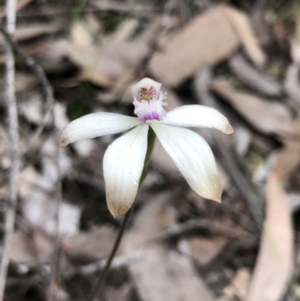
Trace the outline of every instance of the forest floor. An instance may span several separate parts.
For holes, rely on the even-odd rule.
[[[183,104],[201,104],[216,108],[227,117],[235,131],[230,136],[213,129],[192,129],[205,138],[213,150],[223,185],[222,203],[205,200],[192,191],[168,155],[157,140],[148,173],[137,199],[133,214],[99,300],[138,301],[259,301],[300,300],[299,220],[300,196],[300,1],[258,0],[249,1],[193,0],[136,1],[68,0],[61,1],[19,0],[17,8],[17,25],[13,41],[27,58],[32,57],[46,74],[54,93],[54,103],[47,98],[41,78],[33,72],[25,58],[15,52],[16,66],[15,84],[20,138],[18,146],[21,160],[18,182],[18,201],[14,231],[9,240],[9,267],[4,300],[21,301],[49,301],[49,293],[56,300],[85,301],[97,281],[112,248],[123,218],[114,219],[107,208],[102,166],[104,151],[119,135],[112,135],[77,142],[63,148],[56,146],[57,135],[70,121],[92,112],[113,112],[134,116],[130,87],[145,76],[162,83],[162,91],[167,92],[168,111]],[[8,40],[0,34],[0,71],[3,79],[0,83],[0,183],[1,217],[8,211],[8,179],[12,165],[5,94],[5,46]],[[0,1],[1,24],[5,26],[5,4]],[[0,231],[5,234],[4,218],[0,218]]]

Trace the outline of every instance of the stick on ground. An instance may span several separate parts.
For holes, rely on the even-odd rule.
[[[4,294],[6,283],[7,273],[9,262],[9,246],[8,244],[11,236],[14,230],[15,217],[17,204],[17,189],[18,185],[17,182],[20,164],[19,157],[19,150],[18,146],[19,138],[18,113],[15,95],[15,61],[12,46],[8,43],[5,47],[6,60],[5,63],[6,70],[5,77],[5,93],[6,105],[7,105],[10,147],[11,163],[9,178],[8,193],[8,205],[6,213],[5,211],[4,225],[3,247],[0,268],[0,301],[4,300]],[[6,29],[9,34],[13,34],[15,30],[16,16],[16,0],[7,0],[6,4],[7,18],[7,24]]]
[[[38,138],[43,130],[46,123],[51,117],[52,123],[52,135],[55,140],[57,136],[57,131],[55,125],[54,106],[55,102],[53,94],[53,90],[51,85],[44,71],[41,66],[37,64],[33,58],[26,56],[22,50],[15,41],[14,42],[9,32],[0,27],[0,30],[4,36],[9,46],[12,54],[13,50],[21,57],[28,67],[32,70],[33,74],[37,77],[41,84],[42,89],[47,108],[45,116],[45,122],[40,125],[36,131],[29,143],[26,153],[30,152],[31,147]],[[58,272],[58,261],[60,244],[58,236],[59,228],[59,212],[62,195],[61,197],[60,167],[59,166],[59,150],[57,145],[55,150],[54,159],[57,171],[58,176],[57,180],[55,184],[56,189],[55,200],[56,204],[55,213],[55,234],[53,256],[51,267],[52,274],[51,275],[49,289],[48,300],[52,301],[56,300],[56,280]],[[18,171],[20,164],[20,155],[18,151],[17,153]],[[17,119],[17,109],[15,113]],[[16,206],[14,204],[14,209]]]

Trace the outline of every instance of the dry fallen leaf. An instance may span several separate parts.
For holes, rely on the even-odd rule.
[[[265,63],[266,59],[264,54],[260,48],[254,35],[251,28],[249,20],[247,15],[229,6],[225,6],[224,11],[237,34],[240,40],[244,46],[246,51],[249,56],[257,66],[261,66]]]
[[[77,234],[67,237],[63,240],[62,247],[69,257],[74,260],[76,259],[82,261],[93,261],[99,259],[106,258],[111,250],[113,246],[115,239],[116,235],[116,231],[110,227],[104,226],[99,228],[94,229],[88,232],[81,232]]]
[[[300,85],[299,76],[300,66],[299,62],[294,62],[287,68],[286,73],[284,84],[284,88],[292,103],[296,108],[299,108],[300,104],[300,97],[299,99],[300,93]]]
[[[54,33],[58,31],[63,29],[65,25],[65,23],[58,20],[54,20],[56,21],[45,23],[40,23],[32,24],[20,27],[17,28],[14,37],[16,41],[24,41],[24,40],[36,38],[42,35]],[[5,44],[5,40],[1,35],[0,37],[0,45],[1,45]]]
[[[287,69],[284,84],[285,90],[293,104],[298,108],[299,108],[300,102],[299,100],[300,90],[299,71],[300,67],[300,24],[299,20],[295,20],[296,24],[295,25],[295,29],[293,37],[290,40],[290,53],[293,61]]]
[[[59,167],[60,165],[60,174],[59,174],[54,160],[55,148],[55,140],[49,139],[43,143],[41,150],[41,171],[38,171],[31,166],[27,167],[20,173],[19,182],[19,194],[23,201],[21,204],[23,216],[30,224],[40,228],[41,229],[50,234],[54,234],[56,222],[55,216],[56,212],[55,205],[55,185],[60,175],[64,175],[70,168],[70,159],[66,155],[65,150],[61,149],[60,154]],[[62,200],[60,204],[59,219],[60,219],[59,228],[59,235],[70,235],[77,233],[81,214],[81,209],[79,206],[68,203]]]
[[[206,265],[210,263],[223,249],[226,245],[229,239],[222,237],[209,237],[209,238],[194,236],[196,237],[190,237],[183,239],[179,242],[178,248],[183,254],[187,254],[189,256],[194,260],[201,265]]]
[[[38,82],[38,79],[34,76],[30,74],[21,72],[16,72],[15,80],[16,88],[16,92],[18,93],[26,91],[30,91],[35,87]]]
[[[43,100],[41,95],[40,94],[35,92],[31,93],[29,91],[24,97],[24,99],[21,98],[22,101],[19,101],[19,107],[20,115],[21,115],[26,118],[29,122],[36,124],[40,124],[44,121],[45,117],[43,113],[43,107],[42,109],[43,104]]]
[[[4,168],[9,168],[11,163],[11,159],[9,153],[9,137],[6,129],[1,126],[0,127],[0,142],[1,140],[0,149],[0,168],[6,169]]]
[[[244,84],[250,87],[256,91],[265,94],[266,96],[277,97],[281,96],[283,92],[282,84],[256,68],[249,63],[242,55],[238,53],[230,58],[228,61],[229,66],[231,70],[238,78],[242,80]]]
[[[91,34],[83,22],[74,24],[71,33],[71,41],[63,41],[58,45],[52,47],[56,50],[58,46],[60,51],[66,55],[76,64],[82,69],[82,78],[89,80],[97,84],[105,86],[111,86],[114,84],[121,78],[137,67],[150,50],[147,41],[141,38],[143,34],[133,39],[129,39],[134,31],[136,22],[130,19],[123,22],[116,33],[110,36],[104,36],[100,42],[94,43],[92,39]]]
[[[299,63],[300,61],[300,23],[299,19],[294,20],[296,21],[295,32],[293,37],[291,40],[291,56],[293,60],[295,63]]]
[[[166,45],[160,52],[156,53],[150,63],[149,67],[151,72],[158,79],[171,86],[175,86],[194,73],[203,65],[208,64],[213,65],[220,62],[231,54],[239,46],[239,41],[237,36],[223,11],[223,7],[218,7],[202,14],[196,18],[189,24],[170,41]]]
[[[280,301],[287,288],[288,281],[291,275],[292,264],[293,260],[293,236],[290,211],[289,210],[287,197],[276,175],[272,173],[269,176],[266,189],[267,213],[262,238],[261,245],[256,265],[251,282],[247,300],[250,301]]]
[[[21,231],[14,232],[11,238],[9,243],[10,251],[10,259],[16,263],[22,263],[31,266],[37,265],[41,263],[49,262],[53,251],[53,241],[51,237],[46,233],[40,229],[36,227],[31,227],[30,232],[30,236]]]
[[[300,131],[300,115],[294,121],[291,131],[291,139],[286,139],[284,148],[280,152],[276,161],[273,171],[280,180],[286,180],[291,174],[298,166],[300,162],[300,146],[299,139],[292,139],[298,136]]]
[[[274,101],[270,101],[248,93],[235,90],[228,81],[219,81],[217,80],[213,82],[212,88],[223,97],[260,132],[267,134],[280,134],[282,135],[290,132],[293,120],[290,111],[283,104]]]
[[[209,10],[197,17],[163,47],[161,51],[155,54],[149,66],[151,72],[157,79],[170,86],[176,86],[199,70],[204,64],[214,65],[219,63],[223,60],[228,57],[243,43],[249,55],[257,65],[262,65],[264,61],[264,56],[256,41],[245,14],[227,6],[218,6]]]
[[[128,268],[131,276],[137,288],[138,293],[142,300],[147,301],[163,301],[167,300],[178,301],[191,301],[198,300],[201,295],[201,301],[213,301],[212,293],[201,278],[197,273],[191,261],[185,256],[174,251],[170,251],[162,245],[158,244],[142,249],[143,260],[130,264]],[[135,225],[124,241],[123,247],[129,254],[135,250],[143,241],[152,237],[165,228],[175,223],[174,209],[169,205],[170,193],[162,193],[148,201],[139,213],[135,221]]]
[[[223,290],[223,294],[222,295],[217,301],[225,301],[242,300],[246,300],[247,293],[250,281],[250,273],[249,269],[245,268],[240,268],[237,272],[235,276],[232,280],[230,284],[226,286]]]
[[[71,31],[70,33],[71,39],[75,46],[89,47],[91,46],[93,42],[93,38],[91,30],[89,30],[88,26],[89,25],[84,22],[80,21],[78,22],[74,22],[72,28],[71,26]]]

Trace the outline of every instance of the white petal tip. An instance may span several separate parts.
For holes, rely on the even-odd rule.
[[[224,131],[225,134],[232,134],[234,131],[233,127],[228,123],[225,128]]]
[[[222,202],[221,195],[220,196],[216,196],[211,198],[210,200],[220,203]]]
[[[222,190],[221,186],[217,188],[216,188],[208,194],[204,195],[202,194],[201,196],[206,199],[212,201],[214,201],[220,203],[222,202]]]
[[[126,214],[131,207],[130,205],[129,207],[123,204],[117,204],[119,205],[113,204],[108,200],[107,199],[108,208],[113,217],[116,218],[125,214]]]
[[[71,144],[71,142],[65,134],[65,128],[61,133],[57,141],[57,145],[60,146],[67,146],[70,142]]]
[[[205,195],[202,192],[201,194],[198,192],[194,190],[198,195],[207,200],[212,201],[219,203],[222,203],[222,189],[219,191],[215,191]]]
[[[209,183],[207,184],[208,186],[208,190],[207,190],[203,193],[198,192],[199,194],[200,195],[206,199],[220,203],[222,202],[222,195],[223,189],[219,177],[216,175],[213,180]]]

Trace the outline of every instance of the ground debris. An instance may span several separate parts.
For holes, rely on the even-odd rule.
[[[145,301],[243,301],[294,301],[299,292],[300,267],[299,262],[300,163],[299,109],[300,105],[299,4],[294,1],[221,1],[217,0],[161,1],[110,1],[98,0],[76,1],[44,1],[18,0],[17,5],[17,27],[13,40],[27,56],[31,56],[44,70],[54,92],[55,102],[53,108],[47,103],[45,89],[25,58],[16,50],[15,83],[19,122],[21,171],[19,177],[15,230],[9,242],[10,261],[5,300],[23,301],[48,300],[49,282],[55,283],[56,301],[86,301],[105,266],[124,217],[113,218],[107,209],[103,171],[103,158],[109,145],[123,133],[78,141],[56,151],[58,134],[70,121],[90,113],[103,112],[134,116],[131,86],[145,76],[162,83],[162,90],[167,93],[167,112],[183,105],[203,105],[215,108],[227,117],[235,131],[230,137],[214,129],[190,129],[205,139],[212,148],[223,189],[221,204],[202,198],[190,188],[160,142],[156,141],[147,176],[138,195],[135,207],[120,247],[114,259],[100,300]],[[0,81],[0,237],[4,234],[4,215],[9,208],[7,183],[11,166],[4,80]],[[1,80],[6,75],[4,70],[6,38],[0,35]],[[0,3],[0,17],[4,26],[6,12],[4,3]],[[57,202],[60,198],[59,211],[56,215]],[[59,186],[62,191],[61,199],[57,193]]]

